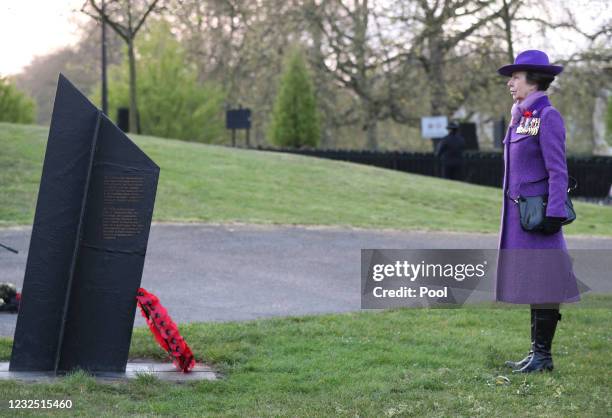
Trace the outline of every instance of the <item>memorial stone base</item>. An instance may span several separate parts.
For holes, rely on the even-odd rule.
[[[93,373],[92,375],[97,381],[102,382],[125,381],[135,379],[141,375],[151,375],[163,381],[174,382],[178,383],[185,382],[203,380],[216,380],[220,377],[209,366],[197,363],[190,373],[184,373],[176,369],[172,363],[162,363],[146,361],[127,362],[126,373],[100,372]],[[53,382],[66,377],[62,375],[57,375],[52,371],[47,372],[31,371],[9,371],[9,362],[0,362],[0,380],[12,380],[28,382]]]

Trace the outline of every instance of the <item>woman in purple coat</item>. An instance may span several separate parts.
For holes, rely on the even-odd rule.
[[[496,300],[510,303],[531,305],[531,350],[525,358],[517,362],[505,362],[517,372],[525,373],[553,369],[551,347],[557,324],[561,317],[559,310],[560,303],[579,301],[577,282],[573,272],[561,226],[568,215],[565,208],[568,184],[568,177],[565,150],[565,130],[562,116],[550,103],[546,91],[553,80],[563,70],[561,66],[550,65],[548,57],[543,51],[529,50],[523,52],[516,57],[514,64],[504,66],[497,70],[499,74],[510,77],[507,84],[514,101],[512,109],[512,119],[504,141],[504,176],[502,213],[500,229],[496,292]],[[548,194],[543,230],[537,231],[526,231],[521,227],[518,203],[518,196],[536,196]]]

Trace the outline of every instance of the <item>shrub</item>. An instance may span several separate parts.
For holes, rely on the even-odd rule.
[[[0,122],[6,122],[26,124],[30,124],[34,122],[35,118],[35,105],[33,100],[24,93],[20,91],[6,78],[0,77]]]

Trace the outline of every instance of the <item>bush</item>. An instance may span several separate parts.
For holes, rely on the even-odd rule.
[[[6,122],[26,124],[30,124],[34,122],[35,118],[35,105],[33,100],[24,93],[18,90],[8,79],[0,77],[0,122]]]

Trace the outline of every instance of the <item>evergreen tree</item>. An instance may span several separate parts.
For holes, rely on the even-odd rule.
[[[299,50],[294,50],[289,56],[282,75],[279,89],[274,106],[269,129],[269,136],[272,142],[278,146],[297,147],[307,146],[316,147],[320,140],[319,119],[314,91],[306,65],[302,55]]]
[[[33,100],[28,96],[17,89],[8,79],[0,77],[0,122],[6,122],[28,124],[33,123],[35,118],[35,105]]]

